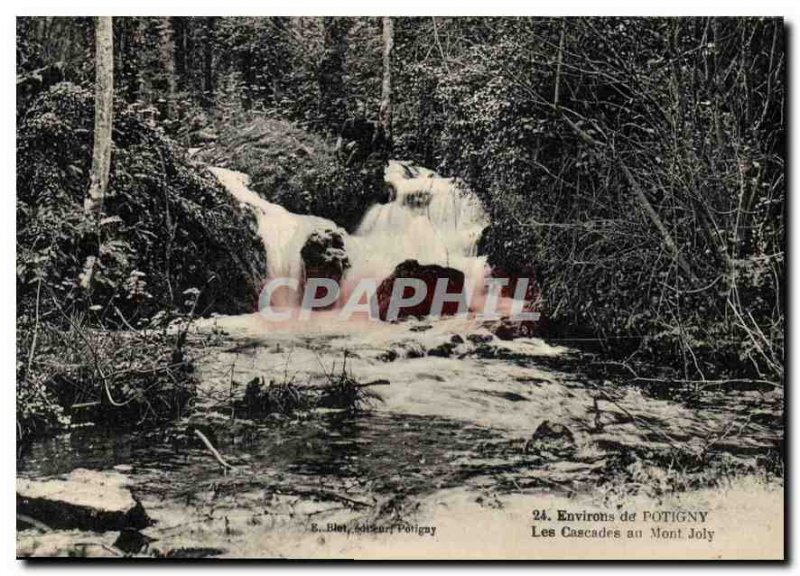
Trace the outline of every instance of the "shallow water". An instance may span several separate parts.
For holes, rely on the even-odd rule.
[[[420,332],[421,322],[375,325],[371,331],[351,325],[309,325],[306,330],[266,331],[251,317],[229,317],[212,322],[228,334],[197,359],[200,399],[192,419],[152,432],[85,428],[33,444],[18,460],[18,477],[42,477],[65,473],[79,467],[106,470],[116,467],[128,477],[130,489],[158,524],[144,530],[161,553],[205,546],[231,556],[309,556],[333,542],[308,531],[311,523],[367,522],[382,526],[435,520],[453,534],[463,526],[450,515],[468,511],[484,518],[488,510],[515,510],[523,522],[534,498],[582,499],[587,506],[605,506],[643,487],[638,476],[631,480],[629,462],[639,474],[657,466],[657,478],[670,478],[677,461],[676,487],[702,486],[716,477],[687,479],[673,444],[685,455],[720,451],[739,456],[734,470],[747,472],[757,456],[771,450],[773,432],[755,409],[734,410],[656,398],[632,386],[598,380],[582,368],[588,358],[534,339],[491,343],[492,353],[484,357],[467,339],[452,358],[409,356],[407,350],[429,350],[459,334],[466,337],[479,327],[455,319],[436,322]],[[346,350],[349,369],[361,383],[387,377],[391,384],[374,389],[383,397],[366,411],[351,413],[330,410],[270,417],[258,422],[229,418],[232,399],[253,377],[290,378],[299,385],[320,383],[328,370],[340,369]],[[62,532],[44,538],[33,530],[18,534],[18,551],[43,555],[71,549],[88,535]],[[528,451],[525,442],[543,420],[563,424],[575,435],[576,447],[565,451],[545,445]],[[227,474],[193,433],[192,426],[202,431],[235,469]],[[368,541],[354,539],[324,553],[334,558],[362,545]],[[738,394],[739,409],[750,399],[756,406],[764,403],[755,391]],[[394,362],[381,359],[388,349],[399,352]],[[103,535],[106,544],[113,544],[115,533]],[[619,457],[634,452],[642,455],[629,460]]]
[[[309,487],[319,486],[333,490],[340,494],[387,495],[400,497],[419,494],[462,484],[465,479],[478,474],[478,469],[469,463],[496,451],[496,446],[505,442],[498,434],[483,428],[439,418],[371,412],[352,414],[332,412],[308,415],[303,419],[270,422],[242,427],[240,422],[232,431],[216,425],[209,434],[222,454],[237,467],[236,479],[245,480],[248,489],[260,487],[283,493],[303,492]],[[221,468],[196,438],[179,428],[149,433],[86,429],[35,443],[20,461],[18,476],[37,477],[66,473],[76,468],[105,469],[123,465],[140,494],[154,491],[176,497],[225,477]]]

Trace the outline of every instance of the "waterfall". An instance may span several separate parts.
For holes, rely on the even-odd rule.
[[[488,225],[488,219],[477,197],[451,178],[443,178],[432,171],[403,162],[390,161],[385,173],[385,180],[394,193],[393,199],[387,204],[376,204],[369,208],[355,233],[347,239],[348,252],[351,256],[352,268],[348,274],[355,278],[369,277],[382,279],[390,275],[398,263],[413,258],[423,264],[436,264],[457,269],[464,273],[468,281],[475,284],[482,283],[485,258],[477,256],[477,244],[483,230]]]
[[[231,195],[240,202],[251,207],[256,215],[259,233],[265,248],[267,264],[267,274],[269,278],[291,278],[302,279],[303,265],[300,252],[309,235],[318,230],[333,229],[340,228],[332,221],[321,217],[295,214],[277,204],[266,201],[248,187],[249,175],[223,168],[214,167],[209,169]],[[300,303],[297,295],[287,290],[279,290],[273,295],[278,301],[272,302],[277,306],[290,306]]]
[[[457,269],[463,272],[468,283],[474,288],[482,286],[486,262],[485,257],[477,256],[477,243],[489,220],[477,197],[452,178],[444,178],[432,171],[406,162],[390,161],[385,172],[385,181],[394,194],[387,204],[375,204],[368,209],[356,231],[349,235],[332,221],[321,217],[295,214],[276,204],[268,202],[249,189],[247,175],[222,168],[211,168],[212,173],[237,200],[253,208],[257,216],[259,233],[263,241],[267,258],[267,271],[270,278],[288,277],[303,281],[303,263],[300,252],[306,240],[313,232],[328,229],[337,230],[343,237],[351,268],[347,271],[344,284],[351,286],[361,278],[372,278],[378,282],[390,275],[398,264],[409,259],[415,259],[421,264],[436,264]],[[297,305],[299,296],[287,292],[277,301],[273,297],[273,306]],[[343,285],[344,295],[349,290]]]

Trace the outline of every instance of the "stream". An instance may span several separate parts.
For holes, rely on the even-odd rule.
[[[176,557],[215,556],[413,557],[421,552],[417,541],[434,527],[453,537],[474,523],[476,509],[488,525],[506,526],[510,517],[518,518],[525,536],[529,511],[539,501],[610,510],[628,497],[662,502],[686,493],[710,506],[720,494],[703,490],[726,481],[736,498],[756,490],[777,491],[781,481],[754,477],[756,460],[774,456],[782,436],[765,405],[783,405],[781,391],[744,390],[733,400],[724,392],[687,392],[686,399],[660,397],[658,391],[597,375],[589,369],[596,358],[537,338],[497,339],[481,321],[459,318],[395,322],[339,322],[323,311],[308,321],[273,327],[257,313],[198,320],[191,334],[199,383],[194,420],[151,432],[84,428],[34,443],[18,460],[17,477],[35,479],[63,475],[77,468],[119,472],[156,524],[142,532],[154,540],[145,554],[172,554]],[[396,163],[386,172],[397,193],[392,204],[372,208],[358,232],[345,238],[355,276],[386,275],[410,250],[421,262],[457,266],[476,284],[484,277],[485,261],[474,250],[485,219],[452,180]],[[239,418],[232,408],[252,378],[318,385],[345,363],[356,381],[388,380],[366,408],[355,411],[321,409],[252,421]],[[311,231],[334,224],[320,218],[294,215],[246,190],[246,176],[219,169],[215,173],[239,200],[257,210],[271,275],[302,276],[299,247]],[[39,533],[29,529],[18,533],[18,554],[60,553],[88,537],[80,532]],[[234,469],[223,469],[191,432],[191,426],[201,427]],[[555,424],[568,430],[561,437],[536,435]],[[479,539],[469,551],[459,543],[460,558],[483,551]],[[111,546],[115,534],[92,534],[96,541]],[[514,535],[506,544],[524,552],[525,541]],[[398,229],[417,231],[400,243],[394,239]],[[353,540],[351,529],[369,532],[369,537]],[[387,530],[407,544],[387,543]],[[705,465],[712,454],[720,469]],[[317,527],[344,526],[342,532]]]

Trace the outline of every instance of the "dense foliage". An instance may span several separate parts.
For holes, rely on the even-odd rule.
[[[91,316],[67,313],[59,308],[57,322],[46,316],[30,323],[21,318],[17,327],[17,435],[22,445],[35,436],[57,431],[69,426],[90,423],[117,427],[151,425],[182,416],[187,411],[194,396],[196,382],[191,357],[185,353],[183,341],[163,329],[129,330],[110,330],[99,327]]]
[[[449,172],[463,177],[483,195],[493,215],[483,246],[491,260],[506,267],[535,266],[549,315],[571,326],[588,326],[611,347],[631,351],[652,361],[675,361],[684,377],[702,379],[734,374],[779,381],[783,373],[784,293],[784,69],[782,21],[767,19],[625,19],[509,20],[483,25],[482,41],[457,47],[439,68],[436,96],[444,112],[436,160]]]
[[[462,179],[481,196],[492,220],[479,246],[490,262],[511,274],[535,274],[551,326],[562,334],[587,333],[637,371],[647,364],[673,367],[671,376],[691,382],[745,378],[774,385],[783,382],[785,317],[785,28],[780,18],[579,18],[397,18],[394,25],[392,154]],[[181,306],[184,291],[202,291],[202,310],[241,311],[263,270],[249,225],[222,192],[170,142],[204,149],[199,158],[249,173],[258,193],[297,212],[323,215],[352,230],[369,203],[382,197],[381,171],[391,147],[379,126],[382,67],[381,20],[376,18],[174,18],[114,18],[116,113],[111,190],[116,193],[99,233],[79,210],[86,187],[92,135],[93,21],[85,18],[21,18],[17,19],[18,98],[18,304],[21,322],[31,321],[38,291],[45,295],[109,320],[111,299],[131,321]],[[90,294],[79,288],[90,255],[100,257]],[[37,101],[37,90],[62,77],[84,87],[61,85]],[[226,277],[226,301],[216,298],[211,274]],[[207,262],[228,262],[222,270],[206,270]]]
[[[84,211],[93,136],[93,93],[69,83],[59,83],[38,97],[18,119],[17,160],[17,377],[20,433],[41,431],[58,424],[62,407],[74,405],[77,396],[106,397],[126,388],[125,398],[138,388],[137,402],[126,402],[129,411],[159,414],[158,408],[174,413],[184,402],[151,401],[160,390],[175,396],[188,380],[181,352],[181,343],[163,336],[161,340],[111,337],[100,328],[119,327],[131,330],[164,325],[173,319],[217,312],[235,313],[253,311],[265,270],[264,254],[252,216],[242,211],[212,177],[187,162],[184,152],[168,140],[161,131],[122,102],[117,106],[113,132],[114,150],[108,198],[100,222]],[[57,354],[74,354],[74,358],[61,358],[60,364],[47,359]],[[157,370],[150,372],[161,356],[167,360]],[[119,372],[126,363],[131,370]]]
[[[20,120],[18,134],[17,180],[17,224],[18,232],[17,285],[18,305],[30,313],[40,281],[48,302],[52,296],[68,308],[77,302],[100,306],[99,315],[111,315],[115,306],[133,323],[164,310],[182,309],[188,292],[199,291],[198,313],[250,311],[264,276],[265,258],[250,215],[243,212],[214,179],[190,165],[182,152],[157,129],[121,103],[116,112],[113,137],[114,151],[109,189],[112,194],[98,228],[82,207],[91,157],[93,100],[91,92],[63,82],[42,95]],[[87,269],[87,259],[96,258],[93,270]],[[224,280],[224,298],[220,292]]]

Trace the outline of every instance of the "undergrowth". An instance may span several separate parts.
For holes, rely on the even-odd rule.
[[[302,411],[307,411],[319,408],[336,409],[355,413],[369,408],[381,400],[380,395],[368,388],[372,386],[388,384],[385,380],[363,383],[357,380],[347,366],[347,355],[345,354],[340,372],[333,366],[330,372],[325,371],[323,381],[297,384],[292,377],[279,380],[271,380],[267,383],[263,377],[257,377],[246,383],[243,399],[233,402],[234,414],[247,419],[259,419],[271,414],[289,415]]]
[[[179,418],[187,412],[195,395],[196,381],[193,362],[187,351],[186,336],[192,320],[194,307],[173,322],[166,322],[162,315],[141,329],[111,330],[98,321],[96,310],[65,309],[53,298],[54,306],[48,316],[27,321],[18,319],[16,360],[17,382],[17,437],[20,449],[34,438],[83,425],[112,425],[116,427],[150,426]],[[117,308],[118,317],[126,321]]]

